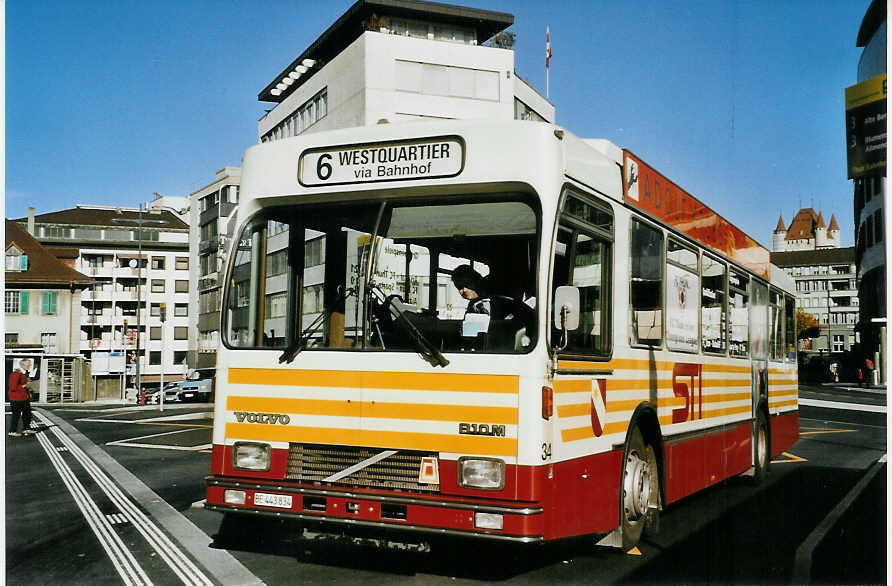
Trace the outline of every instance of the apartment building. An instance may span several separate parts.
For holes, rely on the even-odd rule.
[[[190,282],[196,285],[190,288],[190,301],[189,324],[190,329],[189,364],[196,369],[216,368],[216,351],[219,340],[220,308],[222,289],[222,274],[225,270],[228,247],[231,240],[240,182],[240,167],[225,167],[217,171],[214,181],[190,194],[190,227],[189,242],[190,258],[194,260],[190,267]]]
[[[841,248],[779,252],[771,252],[771,263],[777,266],[793,278],[796,288],[796,307],[812,315],[820,325],[820,337],[803,341],[800,350],[807,352],[848,352],[856,342],[855,327],[858,321],[859,303],[855,262],[855,248]]]
[[[144,387],[160,384],[162,373],[165,381],[182,379],[186,373],[189,330],[189,293],[191,289],[188,226],[180,217],[187,205],[187,199],[158,196],[146,210],[119,207],[79,205],[73,208],[16,219],[40,243],[59,255],[72,258],[73,268],[90,278],[90,289],[80,295],[80,308],[74,312],[72,330],[78,332],[74,350],[90,360],[95,387],[94,398],[130,398],[125,389],[135,388],[137,371]],[[181,207],[168,207],[179,202]]]

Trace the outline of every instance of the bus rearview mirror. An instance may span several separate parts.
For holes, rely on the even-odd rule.
[[[579,328],[580,302],[580,297],[579,288],[572,286],[560,286],[555,290],[554,303],[554,326],[559,330],[574,331]]]

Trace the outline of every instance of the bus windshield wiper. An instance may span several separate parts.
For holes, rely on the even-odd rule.
[[[424,336],[407,317],[404,310],[397,305],[392,298],[389,300],[377,286],[373,285],[369,290],[396,320],[413,341],[421,356],[433,366],[440,366],[444,367],[449,364],[449,360],[428,340]]]
[[[290,363],[305,348],[307,343],[312,336],[316,334],[319,329],[326,321],[337,307],[351,295],[355,293],[354,288],[346,289],[339,287],[340,292],[336,298],[325,308],[321,314],[302,331],[300,336],[292,345],[285,349],[279,359],[279,363]]]

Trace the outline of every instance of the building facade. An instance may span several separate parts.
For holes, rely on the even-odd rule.
[[[74,257],[73,268],[90,278],[90,290],[83,293],[73,312],[72,331],[77,333],[73,350],[90,361],[95,384],[94,399],[133,399],[126,392],[127,387],[135,387],[137,371],[143,386],[158,385],[163,374],[165,381],[184,378],[188,350],[190,269],[188,226],[179,216],[185,210],[168,208],[169,203],[186,202],[185,198],[158,198],[146,210],[103,206],[80,206],[16,220],[21,225],[27,227],[36,240],[54,251],[68,251],[64,256]]]
[[[514,50],[482,45],[514,22],[514,15],[421,1],[359,0],[259,93],[258,100],[276,104],[258,123],[258,138],[262,142],[295,136],[303,133],[375,124],[430,119],[522,119],[554,122],[554,107],[514,72]]]
[[[7,220],[5,238],[5,346],[6,350],[29,349],[54,354],[76,354],[80,352],[80,330],[81,299],[92,283],[91,278],[65,265],[46,249],[20,225]]]
[[[226,268],[227,253],[234,227],[230,225],[234,219],[240,182],[240,167],[225,167],[218,171],[213,182],[190,194],[190,231],[189,242],[190,258],[194,260],[190,267],[190,282],[196,285],[190,289],[190,305],[189,320],[190,330],[189,365],[196,369],[210,369],[216,366],[216,351],[219,339],[220,310],[223,272]]]
[[[856,278],[855,251],[853,247],[843,248],[771,252],[771,263],[779,267],[795,281],[797,307],[814,317],[820,325],[820,334],[817,338],[801,341],[800,350],[804,352],[822,353],[828,351],[838,353],[851,351],[856,343],[855,328],[858,321],[859,301]]]
[[[859,287],[859,296],[862,300],[858,327],[864,355],[874,360],[877,364],[880,383],[887,380],[886,316],[887,274],[886,270],[885,203],[886,168],[884,148],[882,155],[882,165],[854,177],[854,211],[856,262]],[[856,47],[864,47],[857,68],[857,82],[862,83],[886,74],[887,20],[887,6],[885,0],[873,0],[865,14],[858,33]],[[885,122],[882,131],[883,142],[885,145]],[[885,78],[882,84],[885,89]]]

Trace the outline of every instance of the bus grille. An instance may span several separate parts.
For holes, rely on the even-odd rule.
[[[308,483],[323,484],[323,479],[381,453],[383,449],[348,446],[322,445],[290,443],[286,479]],[[439,484],[420,484],[418,478],[422,457],[438,457],[437,453],[403,450],[396,453],[334,482],[324,484],[345,485],[367,488],[390,489],[424,492],[439,492]]]

